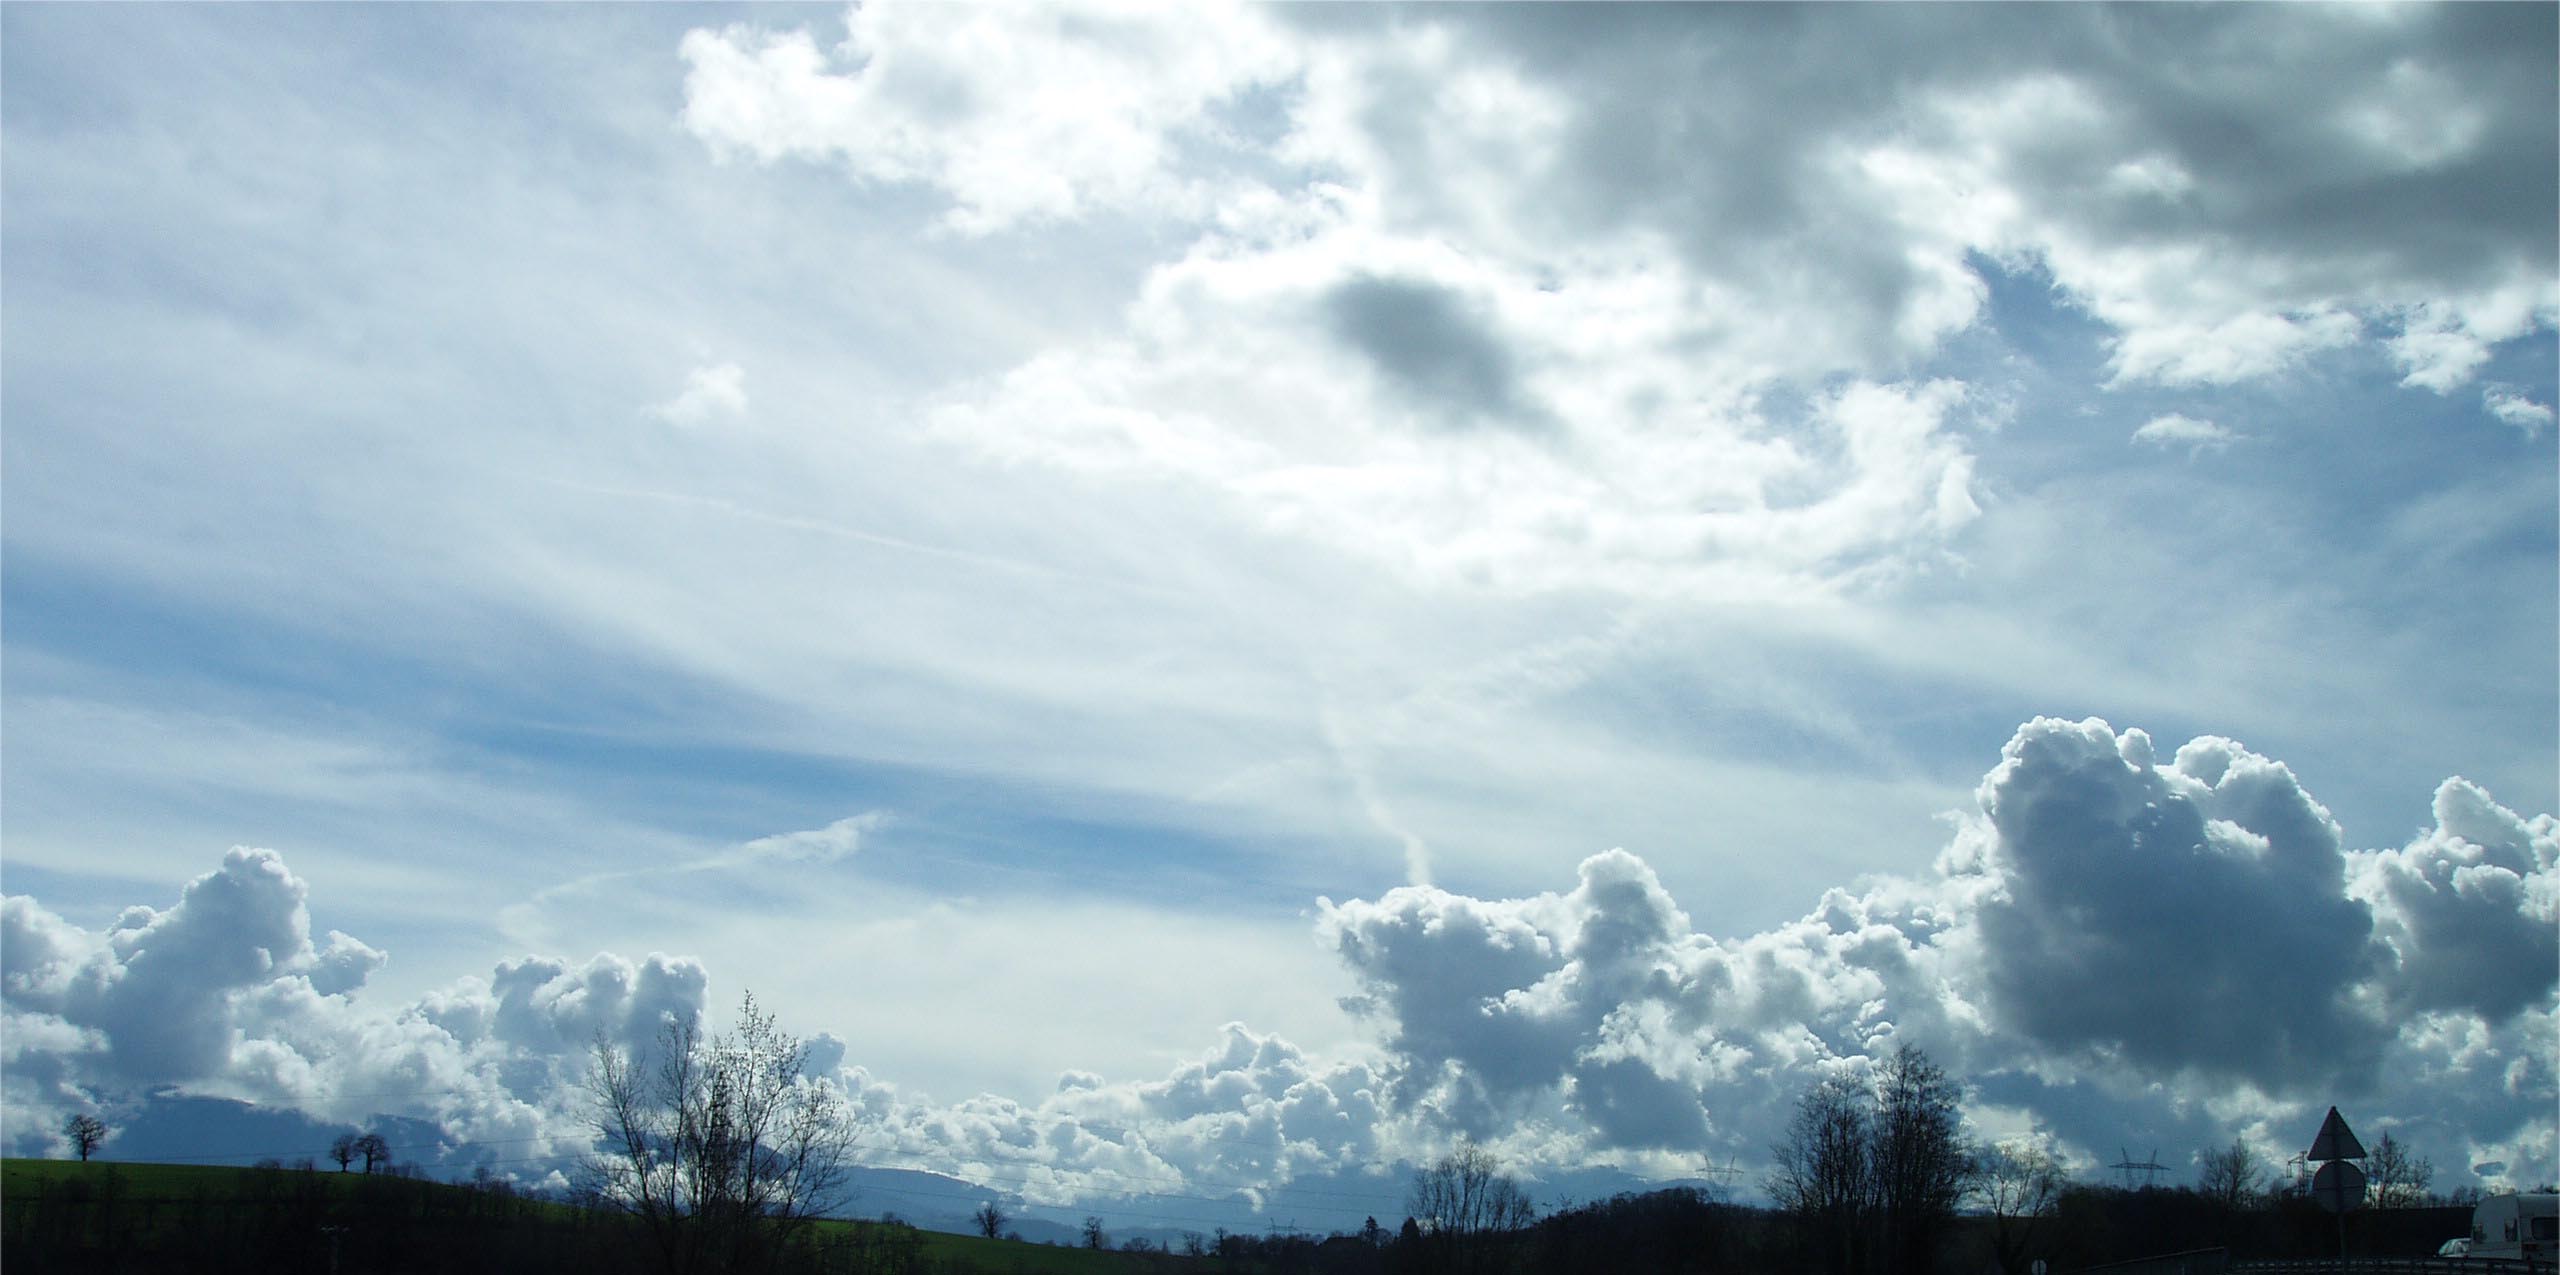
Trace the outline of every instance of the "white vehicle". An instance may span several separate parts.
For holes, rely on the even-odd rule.
[[[2472,1242],[2468,1235],[2447,1240],[2440,1246],[2437,1256],[2444,1257],[2463,1257],[2469,1254]]]
[[[2560,1193],[2507,1194],[2483,1199],[2475,1208],[2468,1255],[2474,1257],[2521,1259],[2536,1265],[2550,1265],[2560,1256]]]

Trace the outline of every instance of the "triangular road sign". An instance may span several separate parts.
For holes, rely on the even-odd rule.
[[[2326,1118],[2305,1159],[2315,1162],[2341,1160],[2359,1160],[2366,1157],[2367,1153],[2333,1105],[2329,1110]]]

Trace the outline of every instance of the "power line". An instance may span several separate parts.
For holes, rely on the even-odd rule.
[[[2143,1184],[2146,1188],[2154,1185],[2158,1175],[2169,1171],[2168,1166],[2158,1163],[2156,1148],[2144,1162],[2134,1162],[2127,1151],[2120,1146],[2121,1161],[2108,1167],[2120,1171],[2127,1189],[2132,1189],[2134,1174],[2143,1174]]]

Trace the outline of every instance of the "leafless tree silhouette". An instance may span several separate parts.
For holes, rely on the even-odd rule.
[[[2238,1211],[2252,1204],[2261,1192],[2266,1174],[2257,1156],[2242,1140],[2236,1138],[2227,1149],[2206,1152],[2203,1157],[2199,1177],[2199,1192],[2229,1211]]]
[[[2367,1166],[2372,1201],[2375,1207],[2387,1209],[2413,1207],[2424,1203],[2433,1175],[2432,1161],[2413,1153],[2390,1133],[2385,1132],[2372,1150]]]
[[[2055,1213],[2068,1180],[2055,1157],[2045,1147],[2031,1140],[1997,1144],[1978,1156],[1972,1194],[1992,1221],[1995,1256],[2006,1275],[2025,1275],[2039,1239]]]
[[[650,1055],[639,1057],[599,1038],[591,1080],[592,1122],[601,1149],[586,1164],[599,1200],[636,1218],[668,1275],[754,1270],[770,1266],[834,1200],[842,1183],[851,1130],[842,1101],[830,1086],[803,1075],[807,1045],[781,1029],[748,995],[733,1033],[705,1039],[693,1017],[669,1021]]]
[[[75,1113],[66,1119],[63,1130],[64,1134],[72,1143],[80,1160],[85,1163],[106,1137],[108,1130],[104,1123],[90,1113]]]
[[[1784,1139],[1772,1148],[1775,1168],[1767,1187],[1775,1203],[1792,1216],[1815,1268],[1841,1275],[1861,1268],[1863,1223],[1872,1199],[1870,1122],[1865,1091],[1849,1081],[1833,1078],[1819,1083],[1800,1098]]]
[[[1428,1240],[1436,1265],[1443,1270],[1470,1270],[1498,1260],[1498,1255],[1485,1251],[1501,1238],[1527,1227],[1534,1217],[1534,1206],[1524,1189],[1500,1171],[1500,1164],[1490,1151],[1467,1141],[1429,1167],[1417,1170],[1408,1205]]]

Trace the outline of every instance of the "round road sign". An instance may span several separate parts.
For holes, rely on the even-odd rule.
[[[2361,1206],[2365,1196],[2367,1176],[2359,1167],[2349,1161],[2337,1160],[2323,1164],[2315,1174],[2311,1190],[2322,1207],[2333,1212],[2343,1212]]]

